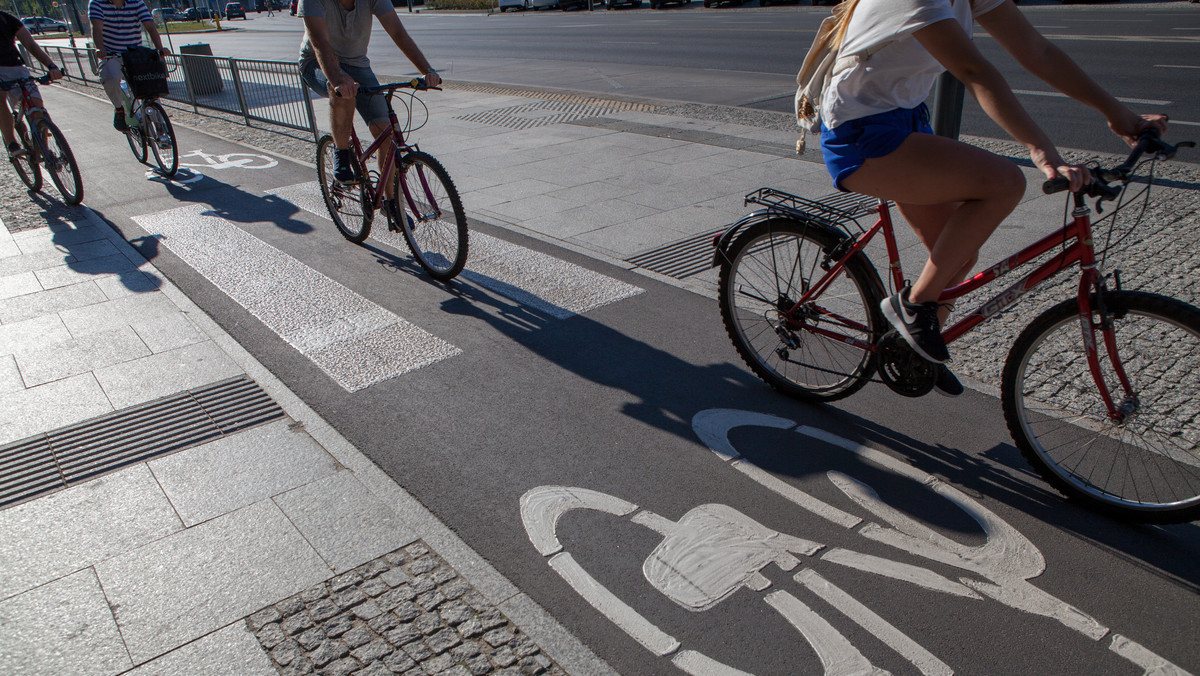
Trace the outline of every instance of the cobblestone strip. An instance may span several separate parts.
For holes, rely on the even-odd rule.
[[[392,674],[419,676],[541,675],[556,676],[565,674],[522,632],[454,570],[424,544],[418,542],[388,554],[259,611],[246,618],[246,624],[269,655],[281,675],[318,674],[322,676],[380,676]]]

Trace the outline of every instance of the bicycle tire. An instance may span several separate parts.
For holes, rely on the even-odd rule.
[[[143,105],[142,111],[143,117],[143,129],[148,130],[149,134],[144,140],[145,144],[149,147],[162,174],[169,178],[175,177],[180,163],[176,137],[173,127],[165,110],[157,101],[146,101]]]
[[[853,394],[867,384],[877,365],[873,352],[801,329],[818,325],[874,345],[886,324],[878,307],[884,291],[877,273],[864,256],[853,257],[828,289],[801,311],[801,320],[783,320],[781,309],[792,307],[808,287],[825,273],[822,264],[833,264],[827,255],[847,238],[843,233],[788,218],[772,218],[750,226],[733,240],[720,267],[718,294],[721,315],[727,333],[740,356],[754,374],[783,394],[806,401],[833,401]]]
[[[47,152],[43,155],[42,160],[52,181],[62,196],[65,203],[76,206],[82,201],[84,192],[80,171],[72,151],[64,136],[56,125],[48,119],[42,118],[36,122],[40,137],[44,139]]]
[[[126,139],[131,151],[138,162],[145,164],[148,158],[148,150],[145,137],[140,124],[135,124],[128,127],[125,132]]]
[[[1105,382],[1114,400],[1136,407],[1121,425],[1110,420],[1086,361],[1077,300],[1064,301],[1039,315],[1016,339],[1004,367],[1001,393],[1003,410],[1008,427],[1021,453],[1050,485],[1079,504],[1125,519],[1149,523],[1168,523],[1192,520],[1200,516],[1200,350],[1200,309],[1181,301],[1152,293],[1108,290],[1102,294],[1107,316],[1092,312],[1092,322],[1111,321],[1123,367],[1134,390],[1135,402],[1128,401],[1113,369],[1102,334],[1097,330],[1095,341]]]
[[[342,185],[334,180],[334,153],[335,147],[331,135],[325,135],[319,141],[317,146],[316,161],[321,192],[331,219],[344,237],[353,243],[361,243],[369,236],[374,214],[367,192],[365,182],[350,186]]]
[[[22,182],[26,185],[29,190],[36,192],[40,190],[43,184],[43,180],[40,165],[38,158],[39,153],[38,148],[33,142],[26,125],[22,119],[16,119],[15,130],[19,141],[26,151],[24,155],[10,160]]]
[[[466,216],[457,189],[445,168],[428,153],[417,151],[403,157],[395,181],[395,205],[403,212],[400,225],[406,241],[415,259],[428,274],[439,281],[450,281],[464,269],[468,254],[469,238]],[[405,183],[419,213],[409,214],[409,205],[399,186],[399,173],[403,173]]]

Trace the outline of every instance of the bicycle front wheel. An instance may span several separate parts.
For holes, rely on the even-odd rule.
[[[46,151],[42,159],[51,179],[67,204],[78,205],[83,199],[83,188],[80,172],[73,154],[64,136],[54,123],[44,118],[37,121],[38,134],[44,141]]]
[[[406,240],[416,260],[431,276],[440,281],[448,281],[458,275],[465,266],[468,250],[468,228],[460,197],[448,173],[436,159],[424,152],[413,152],[401,159],[403,185],[396,184],[396,206],[403,211],[400,225]],[[410,204],[402,188],[406,189]]]
[[[128,144],[133,155],[137,161],[144,164],[147,160],[148,154],[148,150],[146,140],[141,126],[135,124],[128,127],[125,133]]]
[[[40,167],[38,146],[34,144],[25,124],[22,120],[17,120],[15,128],[19,141],[26,152],[22,155],[11,160],[14,167],[19,177],[29,190],[37,192],[42,186],[43,180]]]
[[[179,164],[179,158],[175,133],[164,108],[155,101],[147,101],[143,106],[143,115],[144,119],[142,127],[145,137],[144,142],[151,150],[162,174],[168,177],[174,177],[177,172]]]
[[[355,185],[345,185],[335,180],[335,147],[331,135],[324,135],[318,143],[316,161],[321,192],[331,218],[342,235],[351,242],[360,243],[368,237],[374,214],[366,188],[365,180]]]
[[[756,375],[780,392],[803,400],[830,401],[848,396],[865,386],[876,365],[871,348],[885,324],[878,307],[883,291],[877,274],[864,257],[853,257],[822,294],[793,311],[798,300],[837,262],[830,254],[845,238],[844,234],[791,219],[776,218],[752,225],[732,241],[720,270],[718,294],[721,314],[727,333],[742,359]]]
[[[1002,382],[1002,404],[1009,430],[1024,456],[1050,484],[1070,498],[1095,509],[1136,521],[1165,523],[1187,521],[1200,516],[1200,366],[1200,309],[1171,298],[1143,292],[1104,292],[1105,316],[1094,309],[1090,318],[1080,318],[1077,300],[1064,301],[1043,313],[1017,338],[1006,362]],[[1080,321],[1089,321],[1097,327],[1095,343],[1104,382],[1115,404],[1125,412],[1120,423],[1111,419],[1089,368]],[[1119,364],[1131,388],[1128,394],[1113,363]],[[1116,356],[1109,353],[1109,345],[1115,346]]]

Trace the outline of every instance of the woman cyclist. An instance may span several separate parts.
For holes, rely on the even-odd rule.
[[[824,160],[837,188],[893,201],[929,251],[929,258],[918,279],[883,302],[883,314],[920,356],[939,365],[936,392],[955,397],[964,389],[945,365],[950,357],[939,332],[952,307],[937,302],[943,290],[965,279],[976,262],[979,249],[1025,194],[1025,177],[1015,163],[990,152],[932,133],[924,103],[940,73],[947,70],[961,81],[992,119],[1027,149],[1034,164],[1047,178],[1066,177],[1075,191],[1092,180],[1087,168],[1066,164],[1049,138],[1025,111],[997,69],[985,59],[970,40],[976,21],[1025,68],[1059,91],[1101,112],[1113,132],[1133,145],[1139,132],[1148,127],[1166,131],[1166,115],[1137,115],[1096,84],[1068,56],[1037,32],[1011,0],[845,0],[835,11],[840,12],[840,55],[867,54],[848,68],[835,72],[820,101]]]
[[[28,52],[48,68],[51,80],[61,79],[64,74],[32,37],[29,31],[19,19],[5,12],[0,12],[0,81],[13,81],[31,77],[16,44],[18,39]],[[14,119],[8,105],[0,102],[0,137],[2,135],[10,160],[26,152],[15,136]],[[36,83],[29,82],[24,85],[31,96],[35,107],[44,108]],[[7,91],[6,101],[15,107],[21,100],[21,91],[14,87]]]

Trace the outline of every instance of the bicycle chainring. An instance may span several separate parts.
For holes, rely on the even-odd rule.
[[[882,381],[894,392],[907,397],[920,397],[926,395],[934,388],[937,372],[937,366],[919,356],[897,331],[893,329],[882,336],[877,343],[878,372]]]

